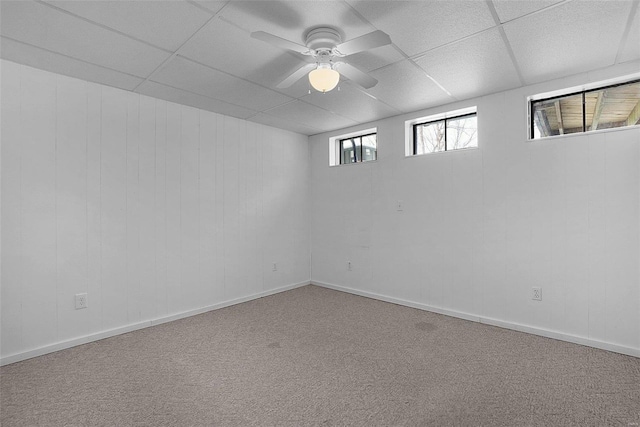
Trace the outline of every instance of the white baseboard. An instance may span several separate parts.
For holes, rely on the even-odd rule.
[[[565,333],[501,320],[467,313],[433,306],[366,291],[350,288],[314,280],[312,280],[311,284],[327,288],[387,302],[454,317],[476,322],[546,337],[592,347],[636,357],[640,357],[640,349],[633,348]]]
[[[199,308],[127,325],[112,329],[90,334],[80,337],[44,346],[34,349],[5,356],[0,359],[0,366],[6,365],[61,350],[107,338],[140,329],[200,314],[271,295],[304,286],[309,285],[309,281],[301,282],[269,290],[243,297],[230,300]]]

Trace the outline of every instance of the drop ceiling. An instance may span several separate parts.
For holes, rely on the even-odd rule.
[[[400,114],[629,61],[640,60],[640,14],[638,0],[620,1],[516,1],[512,0],[464,1],[235,1],[81,1],[1,1],[0,56],[11,61],[211,111],[311,135]],[[310,90],[305,78],[286,89],[276,89],[276,84],[310,58],[288,52],[249,37],[252,31],[264,31],[303,44],[306,30],[322,24],[338,27],[345,41],[379,29],[389,34],[394,44],[349,56],[346,61],[370,73],[380,82],[368,91],[344,79],[338,89],[324,95]]]

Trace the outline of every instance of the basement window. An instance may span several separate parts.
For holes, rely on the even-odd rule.
[[[377,160],[377,128],[362,131],[330,138],[330,166],[338,165],[358,163]]]
[[[340,140],[340,164],[347,164],[367,161],[376,160],[377,150],[377,134],[374,133],[370,134],[357,136]]]
[[[640,78],[635,80],[576,91],[566,91],[567,93],[548,97],[538,96],[529,100],[530,116],[530,139],[534,140],[554,136],[588,132],[598,130],[634,126],[640,124]]]
[[[407,134],[411,133],[411,138],[407,137],[406,152],[407,156],[419,155],[478,147],[477,122],[477,112],[476,107],[468,108],[408,121],[405,125]]]

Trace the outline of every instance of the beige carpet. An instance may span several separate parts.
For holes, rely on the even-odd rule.
[[[267,426],[271,425],[440,426],[634,426],[640,424],[640,359],[425,312],[313,286],[306,287],[9,365],[0,369],[1,426]]]

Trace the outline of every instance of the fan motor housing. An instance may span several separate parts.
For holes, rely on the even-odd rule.
[[[330,27],[323,26],[313,28],[306,34],[306,46],[311,49],[316,50],[326,50],[331,51],[336,45],[341,43],[341,37],[339,32],[335,29]]]

